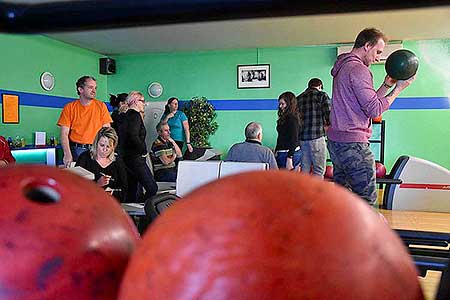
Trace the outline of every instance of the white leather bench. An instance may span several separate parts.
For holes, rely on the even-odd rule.
[[[176,190],[176,195],[182,197],[193,190],[214,180],[227,176],[248,171],[259,170],[268,170],[268,164],[264,163],[236,162],[212,161],[180,161],[178,167]]]

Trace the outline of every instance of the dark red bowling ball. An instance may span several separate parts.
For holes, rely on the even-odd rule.
[[[138,234],[131,220],[124,212],[118,202],[94,184],[79,176],[54,167],[17,165],[0,170],[0,242],[0,300],[62,300],[111,300],[116,299],[119,286],[129,258],[139,238]]]
[[[390,54],[385,63],[385,69],[388,75],[393,78],[397,80],[405,80],[410,78],[416,74],[419,65],[419,61],[416,55],[412,52],[408,50],[404,49],[400,49]]]
[[[376,162],[376,178],[384,178],[386,176],[386,172],[387,172],[386,168],[382,163],[378,162]]]
[[[402,242],[375,211],[357,196],[335,184],[321,180],[313,176],[284,171],[261,171],[230,176],[209,184],[194,191],[162,214],[149,229],[132,257],[124,278],[119,295],[119,300],[141,299],[164,300],[172,299],[183,300],[217,299],[226,300],[274,300],[326,299],[343,300],[353,299],[376,300],[385,299],[408,300],[419,300],[423,298],[414,264]]]
[[[327,165],[325,171],[324,177],[328,179],[333,179],[333,166],[331,165]]]

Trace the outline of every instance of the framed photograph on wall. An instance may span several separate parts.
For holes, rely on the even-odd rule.
[[[270,88],[270,64],[259,64],[257,65],[237,65],[237,89],[252,88]]]

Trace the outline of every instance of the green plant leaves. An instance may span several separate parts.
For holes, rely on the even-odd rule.
[[[218,125],[216,121],[215,122],[216,115],[214,106],[210,103],[208,101],[206,97],[193,97],[189,102],[183,109],[183,111],[186,115],[188,119],[190,128],[191,141],[195,147],[210,147],[209,141],[209,137],[217,131]]]

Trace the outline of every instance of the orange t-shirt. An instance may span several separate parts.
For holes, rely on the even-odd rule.
[[[98,131],[104,124],[111,123],[112,120],[105,104],[101,101],[93,99],[88,106],[83,106],[79,100],[72,101],[64,106],[57,124],[60,126],[65,126],[70,129],[69,136],[70,141],[82,144],[92,144],[93,141]]]

